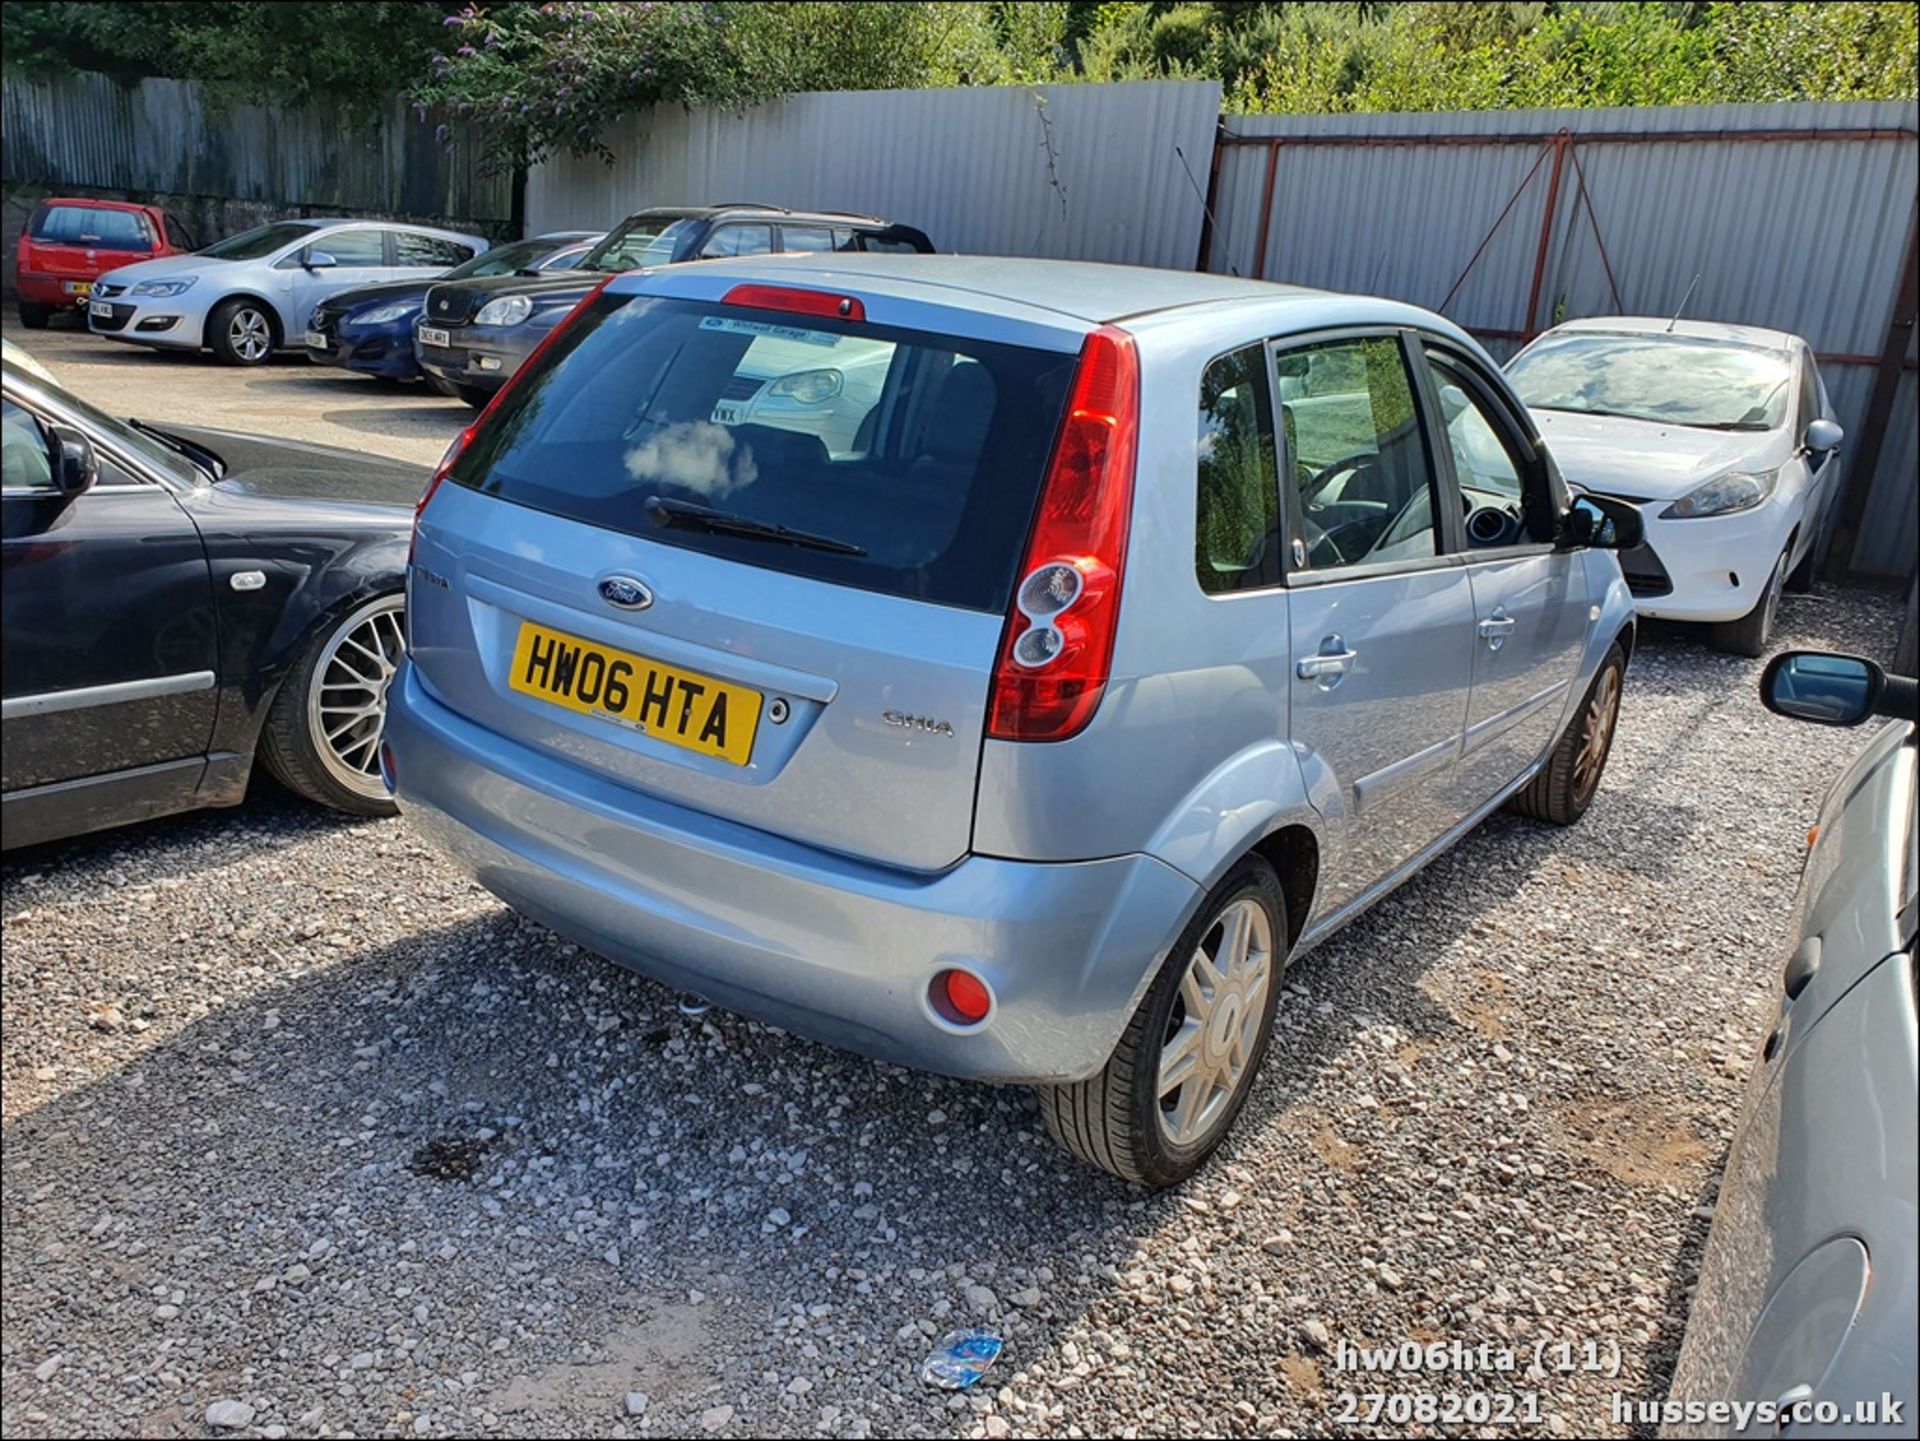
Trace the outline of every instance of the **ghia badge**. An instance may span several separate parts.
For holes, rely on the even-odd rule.
[[[597,588],[601,596],[611,605],[628,610],[644,610],[654,603],[654,594],[644,582],[630,576],[614,575],[600,580]]]
[[[932,735],[943,735],[953,739],[955,732],[948,721],[912,715],[893,710],[883,712],[882,719],[890,725],[918,731]]]

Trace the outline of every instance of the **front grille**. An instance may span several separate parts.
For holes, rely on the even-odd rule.
[[[100,332],[118,331],[124,328],[135,312],[135,306],[120,304],[111,306],[112,316],[102,316],[95,312],[89,311],[89,325],[92,330]]]
[[[95,282],[91,293],[97,297],[110,297],[123,293],[127,287],[123,284],[117,284],[101,282]]]
[[[754,397],[764,383],[764,379],[736,374],[727,381],[722,394],[722,400],[745,401]]]
[[[474,296],[458,288],[434,288],[429,292],[425,307],[426,314],[433,320],[453,324],[465,323],[474,311]]]
[[[320,307],[312,312],[308,328],[329,336],[333,334],[341,316],[341,312]]]

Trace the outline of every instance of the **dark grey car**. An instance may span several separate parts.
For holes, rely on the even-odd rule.
[[[1660,1419],[1669,1436],[1916,1435],[1917,1224],[1916,1115],[1916,806],[1915,684],[1851,657],[1789,652],[1771,661],[1761,687],[1768,709],[1802,720],[1848,726],[1875,714],[1894,717],[1835,786],[1820,812],[1801,885],[1793,950],[1784,970],[1778,1016],[1763,1045],[1725,1172],[1679,1364]]]
[[[759,204],[730,203],[696,207],[653,207],[624,219],[564,276],[500,276],[443,283],[432,288],[413,334],[418,365],[439,388],[478,407],[486,403],[580,299],[609,275],[635,269],[702,259],[786,253],[930,253],[934,247],[922,231],[873,216],[837,212],[797,211]]]

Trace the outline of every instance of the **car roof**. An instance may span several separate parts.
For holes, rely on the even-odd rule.
[[[1806,343],[1801,337],[1773,329],[1713,321],[1681,319],[1676,321],[1671,317],[1633,317],[1615,316],[1577,319],[1561,323],[1546,334],[1585,333],[1631,335],[1671,335],[1678,338],[1734,343],[1772,350],[1791,350]]]
[[[590,230],[564,230],[543,233],[526,238],[531,240],[558,243],[567,243],[600,238],[606,232]]]
[[[88,197],[47,196],[35,206],[63,206],[149,212],[159,212],[161,207],[147,203]]]
[[[761,202],[740,201],[688,206],[650,206],[634,214],[680,218],[717,218],[732,214],[776,217],[785,219],[851,222],[880,227],[888,227],[898,223],[876,215],[857,212],[826,210],[799,210]]]
[[[867,293],[886,292],[963,304],[971,310],[1046,310],[1093,326],[1183,307],[1238,300],[1269,302],[1291,298],[1325,301],[1334,298],[1327,292],[1214,274],[1111,264],[985,256],[862,253],[856,256],[835,253],[748,257],[697,262],[700,274],[735,272],[761,279],[804,275],[811,279],[834,279]]]

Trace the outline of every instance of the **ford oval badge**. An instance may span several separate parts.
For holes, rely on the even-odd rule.
[[[599,580],[598,592],[609,604],[627,610],[644,610],[653,604],[654,594],[646,584],[631,576],[615,575]]]

